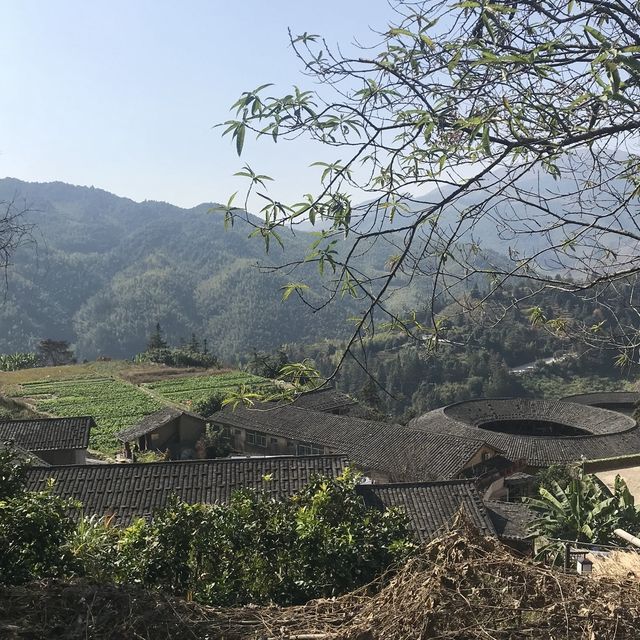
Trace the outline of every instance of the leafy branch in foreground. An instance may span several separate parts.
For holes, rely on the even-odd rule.
[[[334,51],[317,35],[290,36],[292,47],[317,90],[296,88],[284,95],[274,95],[269,84],[244,93],[233,106],[234,117],[225,123],[240,155],[247,133],[277,141],[301,138],[322,143],[336,159],[313,164],[319,169],[318,189],[287,205],[268,194],[266,177],[247,167],[243,170],[249,182],[244,207],[255,192],[265,204],[258,230],[268,249],[270,237],[284,244],[282,229],[309,222],[321,229],[306,258],[282,266],[288,273],[311,262],[325,276],[327,304],[346,290],[363,304],[346,351],[354,355],[379,320],[394,324],[416,340],[423,340],[425,326],[436,337],[440,310],[455,300],[455,314],[464,314],[496,301],[485,322],[498,322],[510,307],[526,305],[542,290],[562,290],[589,301],[605,313],[598,330],[570,317],[549,326],[594,347],[610,349],[624,361],[637,361],[640,352],[638,278],[640,270],[640,227],[637,222],[640,166],[637,144],[640,120],[640,12],[631,0],[576,0],[530,0],[509,4],[481,0],[458,3],[397,1],[393,5],[394,19],[371,46]],[[413,288],[422,291],[419,326],[406,321],[393,303],[400,290]],[[386,265],[363,271],[360,259],[376,245],[388,251]],[[496,297],[514,278],[522,292],[519,297]],[[302,278],[284,291],[305,298]],[[623,298],[632,312],[619,317],[615,305]],[[482,288],[481,300],[464,295],[475,284]]]

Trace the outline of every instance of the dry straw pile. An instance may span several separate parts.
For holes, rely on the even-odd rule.
[[[516,557],[495,540],[483,538],[459,520],[454,531],[424,547],[423,551],[383,583],[336,599],[316,601],[300,607],[247,607],[235,609],[209,608],[131,588],[50,582],[0,591],[0,637],[10,639],[132,638],[161,640],[189,638],[193,639],[386,640],[406,640],[430,638],[500,640],[539,638],[550,639],[620,640],[640,637],[640,586],[637,580],[604,577],[597,579],[564,574]]]

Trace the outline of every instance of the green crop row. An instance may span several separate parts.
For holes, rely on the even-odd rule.
[[[222,398],[234,392],[244,385],[251,389],[264,389],[271,386],[272,382],[261,377],[246,373],[236,372],[228,374],[209,376],[186,377],[177,379],[151,383],[144,385],[167,400],[189,406],[195,405],[199,402],[208,400],[212,395],[218,395]]]
[[[92,430],[90,441],[91,448],[111,454],[119,445],[113,434],[138,422],[148,415],[162,408],[162,404],[155,399],[129,384],[115,379],[104,378],[98,379],[35,382],[23,385],[21,395],[30,399],[38,410],[60,417],[90,415],[94,417],[97,427]]]
[[[238,373],[207,376],[181,377],[177,379],[148,383],[143,385],[153,390],[164,391],[186,389],[211,388],[216,388],[235,385],[263,382],[264,378],[247,373],[237,372]]]

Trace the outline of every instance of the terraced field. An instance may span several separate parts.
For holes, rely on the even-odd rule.
[[[135,424],[147,415],[162,408],[163,404],[137,388],[123,381],[112,378],[93,378],[79,379],[37,381],[23,383],[10,395],[25,399],[39,411],[59,417],[90,415],[94,417],[98,428],[92,430],[90,444],[91,448],[110,454],[119,447],[114,434],[126,427]]]
[[[235,371],[217,375],[180,377],[175,379],[149,383],[142,385],[167,400],[187,406],[192,406],[198,402],[206,400],[215,394],[222,398],[238,389],[244,385],[252,389],[265,389],[272,385],[272,382],[264,378],[243,372]]]
[[[190,408],[201,400],[208,400],[214,393],[222,399],[244,385],[252,389],[267,389],[273,382],[244,372],[229,370],[208,374],[158,366],[142,367],[119,361],[55,367],[27,369],[9,373],[0,373],[0,395],[10,398],[19,398],[34,407],[36,411],[58,417],[89,415],[94,417],[98,427],[92,431],[90,445],[92,449],[111,455],[120,447],[113,434],[129,426],[134,425],[147,415],[171,403]]]

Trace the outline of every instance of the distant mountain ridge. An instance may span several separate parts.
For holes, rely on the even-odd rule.
[[[29,183],[9,178],[0,180],[0,201],[13,201],[29,208],[28,219],[36,224],[36,245],[21,249],[10,270],[6,298],[0,305],[0,352],[32,349],[41,337],[70,340],[80,358],[93,358],[97,356],[129,357],[143,349],[152,326],[159,321],[173,343],[194,333],[207,338],[212,350],[227,360],[254,347],[267,350],[289,341],[304,342],[345,335],[349,328],[346,318],[357,311],[357,304],[349,300],[339,301],[330,311],[313,313],[293,296],[282,304],[280,288],[292,277],[282,273],[263,273],[253,266],[260,261],[267,264],[283,262],[282,251],[276,247],[266,257],[262,240],[248,237],[251,228],[241,219],[230,230],[225,230],[222,212],[213,204],[202,204],[188,210],[158,201],[135,202],[92,187],[78,187],[59,182]],[[287,258],[301,256],[313,238],[306,232],[286,233]],[[383,268],[385,256],[379,253],[368,258]]]

